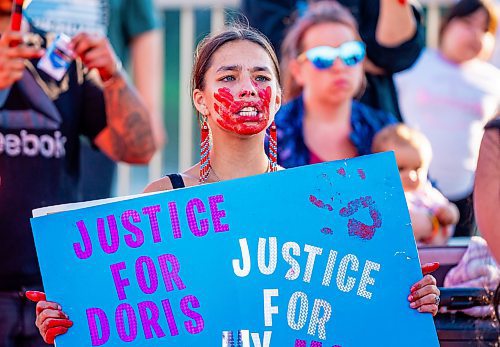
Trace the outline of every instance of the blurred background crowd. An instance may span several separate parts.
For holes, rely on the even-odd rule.
[[[140,193],[147,183],[168,173],[183,171],[199,160],[200,131],[189,93],[190,76],[195,46],[205,35],[234,20],[247,21],[269,37],[280,58],[284,103],[276,118],[278,137],[278,162],[285,168],[392,150],[395,154],[417,242],[421,245],[446,245],[451,237],[466,237],[499,232],[495,211],[500,207],[498,118],[500,101],[500,44],[496,43],[500,2],[481,0],[342,0],[338,2],[295,0],[114,0],[72,1],[33,0],[24,2],[24,20],[21,31],[30,32],[30,50],[10,50],[20,38],[14,33],[2,34],[0,46],[0,204],[2,240],[7,251],[14,243],[11,210],[24,208],[23,201],[7,208],[12,196],[29,195],[20,182],[17,188],[8,187],[9,178],[51,180],[32,171],[33,167],[16,159],[20,156],[35,156],[36,145],[46,158],[60,155],[45,135],[37,135],[40,128],[54,129],[53,124],[78,111],[81,118],[63,134],[68,160],[63,165],[68,177],[70,195],[55,200],[41,201],[39,205],[87,200]],[[22,59],[38,60],[60,31],[73,38],[70,46],[83,62],[82,70],[77,67],[56,83],[35,65],[24,64]],[[0,292],[37,284],[38,279],[16,278],[11,256],[4,262],[0,256]],[[474,285],[495,288],[499,280],[498,266],[488,253],[472,259],[485,258],[478,267],[491,269],[480,273],[486,280]],[[0,32],[5,33],[12,24],[12,1],[0,0]],[[451,274],[447,282],[451,287],[475,266],[469,258],[466,269]],[[116,125],[108,115],[116,110],[123,111],[126,121]],[[60,134],[56,131],[50,140],[57,149]],[[473,249],[487,248],[478,240]],[[69,90],[73,95],[69,102],[63,94]],[[68,104],[81,106],[79,110],[70,110]],[[31,251],[22,262],[35,256]],[[79,36],[81,30],[93,35]],[[21,175],[14,167],[24,167]],[[482,180],[476,180],[476,167]]]

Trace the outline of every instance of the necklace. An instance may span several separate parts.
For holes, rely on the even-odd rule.
[[[212,173],[217,183],[222,181],[216,173],[211,164],[210,162],[209,164],[209,172]],[[268,159],[268,163],[266,171],[263,173],[269,173],[271,168],[271,163]]]

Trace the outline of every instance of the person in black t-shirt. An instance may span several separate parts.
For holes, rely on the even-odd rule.
[[[80,178],[78,165],[79,135],[89,137],[93,144],[113,159],[134,163],[147,163],[155,150],[148,112],[118,66],[117,61],[107,39],[82,33],[75,36],[71,43],[77,59],[72,63],[66,75],[58,82],[36,67],[37,61],[44,53],[42,49],[24,44],[13,45],[30,37],[33,44],[44,46],[44,36],[7,31],[10,19],[8,10],[11,1],[1,0],[0,27],[0,264],[0,347],[41,346],[45,345],[31,323],[35,320],[34,304],[28,304],[21,294],[25,288],[41,288],[42,284],[29,220],[33,209],[45,206],[76,201],[76,188]],[[100,172],[96,166],[95,175]]]

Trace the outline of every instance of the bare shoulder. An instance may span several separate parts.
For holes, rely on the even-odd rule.
[[[148,184],[145,188],[143,192],[146,193],[163,191],[172,190],[173,188],[170,178],[167,176],[165,176]]]

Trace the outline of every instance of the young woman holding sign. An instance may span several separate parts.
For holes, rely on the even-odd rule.
[[[273,119],[281,104],[280,74],[276,56],[268,40],[261,34],[249,28],[231,27],[216,35],[207,38],[198,46],[193,69],[192,88],[193,102],[202,119],[202,161],[179,175],[170,175],[152,183],[146,188],[146,192],[160,191],[249,176],[277,170],[274,141],[275,132]],[[65,333],[73,324],[57,303],[46,301],[44,293],[36,292],[27,292],[28,299],[38,301],[36,324],[46,342],[53,343],[55,336]],[[437,313],[439,299],[439,291],[433,276],[427,275],[410,289],[410,306],[421,312]],[[265,154],[264,141],[266,130],[270,126],[271,135],[269,157]],[[435,270],[436,264],[428,264],[422,268],[425,273]],[[212,134],[209,140],[208,131]]]

